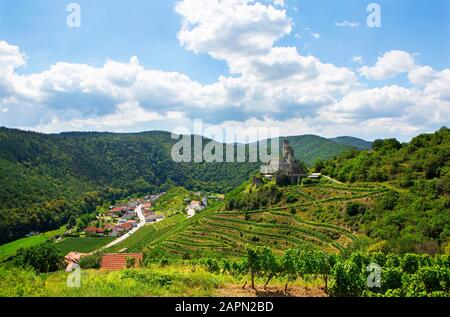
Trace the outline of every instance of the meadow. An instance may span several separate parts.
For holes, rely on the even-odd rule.
[[[45,274],[37,274],[32,271],[18,268],[8,270],[0,267],[0,297],[133,297],[175,297],[180,296],[195,297],[204,296],[208,297],[235,296],[257,296],[263,293],[269,296],[279,296],[283,287],[283,281],[276,278],[268,290],[260,289],[256,291],[249,288],[242,289],[243,279],[226,274],[209,273],[204,266],[187,263],[179,263],[166,266],[154,264],[142,269],[129,269],[121,271],[112,272],[92,270],[82,270],[81,288],[71,288],[67,286],[68,273],[60,272]],[[325,296],[319,286],[321,281],[312,280],[307,282],[297,281],[291,285],[291,295]],[[260,286],[264,283],[263,279],[256,279]]]
[[[75,251],[73,252],[88,253],[97,250],[102,247],[113,241],[116,238],[108,237],[69,237],[60,242],[55,243],[56,248],[63,254],[65,255],[70,252]]]
[[[27,248],[39,245],[54,238],[54,237],[58,235],[62,235],[65,231],[65,226],[64,226],[56,230],[50,231],[33,236],[20,239],[0,246],[0,261],[10,256],[15,255],[18,249],[23,248]]]

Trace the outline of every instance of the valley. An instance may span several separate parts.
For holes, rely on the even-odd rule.
[[[69,213],[67,223],[58,229],[20,239],[0,246],[1,261],[0,274],[4,296],[18,296],[15,278],[28,285],[36,285],[35,291],[30,289],[28,295],[89,296],[121,296],[125,294],[139,296],[316,296],[448,296],[450,283],[448,179],[449,131],[444,127],[433,135],[423,135],[404,145],[389,140],[375,141],[373,150],[350,150],[332,159],[320,159],[308,167],[294,160],[295,141],[284,145],[279,174],[265,174],[254,171],[225,194],[211,189],[167,184],[151,191],[141,190],[132,193],[111,188],[102,193],[88,193],[79,208],[86,208],[81,214]],[[84,275],[81,289],[66,289],[63,270],[74,265],[79,265]],[[380,266],[385,278],[379,288],[371,288],[366,284],[368,264]],[[434,165],[428,167],[424,152],[435,154]],[[106,258],[115,261],[114,270],[109,267]],[[107,279],[112,283],[109,289],[102,285]],[[68,201],[59,206],[66,212]],[[410,175],[410,186],[405,181],[405,175]],[[123,291],[121,280],[127,283]]]

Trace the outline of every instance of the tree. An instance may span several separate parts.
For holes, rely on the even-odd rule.
[[[69,219],[67,224],[67,228],[69,229],[73,228],[76,224],[76,220],[75,216],[71,215]]]
[[[62,263],[62,256],[52,243],[45,243],[40,245],[26,249],[22,248],[18,250],[16,255],[14,259],[14,263],[16,266],[27,267],[31,267],[35,270],[40,273],[44,273],[57,271]]]
[[[254,281],[256,276],[260,273],[261,269],[261,263],[260,259],[259,254],[260,253],[259,248],[255,248],[250,246],[247,246],[246,253],[246,257],[244,262],[244,266],[245,270],[251,277],[251,284],[252,288],[256,290]]]
[[[290,249],[285,252],[285,253],[282,258],[281,263],[281,270],[283,274],[286,278],[286,282],[284,291],[287,292],[289,282],[293,281],[297,278],[298,274],[298,251],[294,249]]]
[[[360,214],[364,214],[364,213],[366,210],[366,206],[360,203],[356,202],[349,202],[346,207],[347,213],[348,215],[352,217],[357,215]]]
[[[278,258],[269,247],[263,247],[263,248],[260,253],[261,270],[263,275],[267,277],[267,281],[264,285],[264,290],[266,290],[268,285],[272,278],[276,277],[280,272],[280,262]]]
[[[126,260],[126,267],[129,268],[134,268],[136,264],[136,259],[132,257],[127,257]]]
[[[325,292],[328,293],[328,288],[329,278],[332,274],[333,267],[338,261],[338,256],[333,254],[329,254],[320,250],[316,250],[312,258],[314,262],[313,268],[313,272],[318,275],[322,276],[325,285]]]
[[[315,172],[319,172],[317,173],[323,172],[321,171],[325,168],[325,164],[321,159],[317,159],[315,163],[313,168]]]

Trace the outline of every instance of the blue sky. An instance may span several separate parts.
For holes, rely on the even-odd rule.
[[[280,125],[282,134],[314,133],[329,136],[348,134],[371,139],[394,136],[406,140],[419,132],[430,132],[449,122],[449,96],[444,91],[450,67],[450,3],[445,0],[388,0],[380,1],[382,27],[368,28],[366,6],[373,1],[335,0],[320,1],[314,0],[259,1],[230,0],[227,5],[217,0],[156,1],[78,0],[81,10],[81,28],[68,28],[66,7],[71,1],[47,0],[0,1],[0,39],[3,43],[3,80],[0,73],[0,125],[50,132],[74,130],[138,131],[189,125],[188,121],[199,118],[217,126]],[[111,72],[119,76],[131,76],[136,80],[125,87],[110,79]],[[149,119],[129,122],[136,114]],[[240,36],[248,48],[234,41]],[[20,115],[26,112],[31,115],[28,121]],[[2,48],[0,44],[0,72],[2,68]],[[334,83],[333,74],[339,74],[338,84]],[[185,37],[178,34],[186,24]],[[354,27],[336,25],[346,21]],[[209,2],[214,9],[204,9]],[[97,82],[90,82],[96,73]],[[429,115],[428,107],[436,111]],[[129,62],[135,55],[137,62]],[[250,43],[255,38],[260,40],[256,43]],[[196,12],[202,13],[199,21]],[[12,70],[8,63],[15,63]]]

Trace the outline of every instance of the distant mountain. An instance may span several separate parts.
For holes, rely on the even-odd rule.
[[[304,135],[300,136],[291,136],[282,139],[287,139],[293,148],[295,152],[295,157],[303,161],[310,166],[315,163],[315,161],[319,159],[324,160],[332,159],[332,158],[352,149],[352,147],[344,144],[340,144],[319,136],[313,135]]]
[[[328,139],[333,142],[338,144],[343,145],[354,148],[360,150],[367,150],[372,148],[373,143],[365,140],[353,137],[347,136],[343,136],[339,137],[333,138]]]

